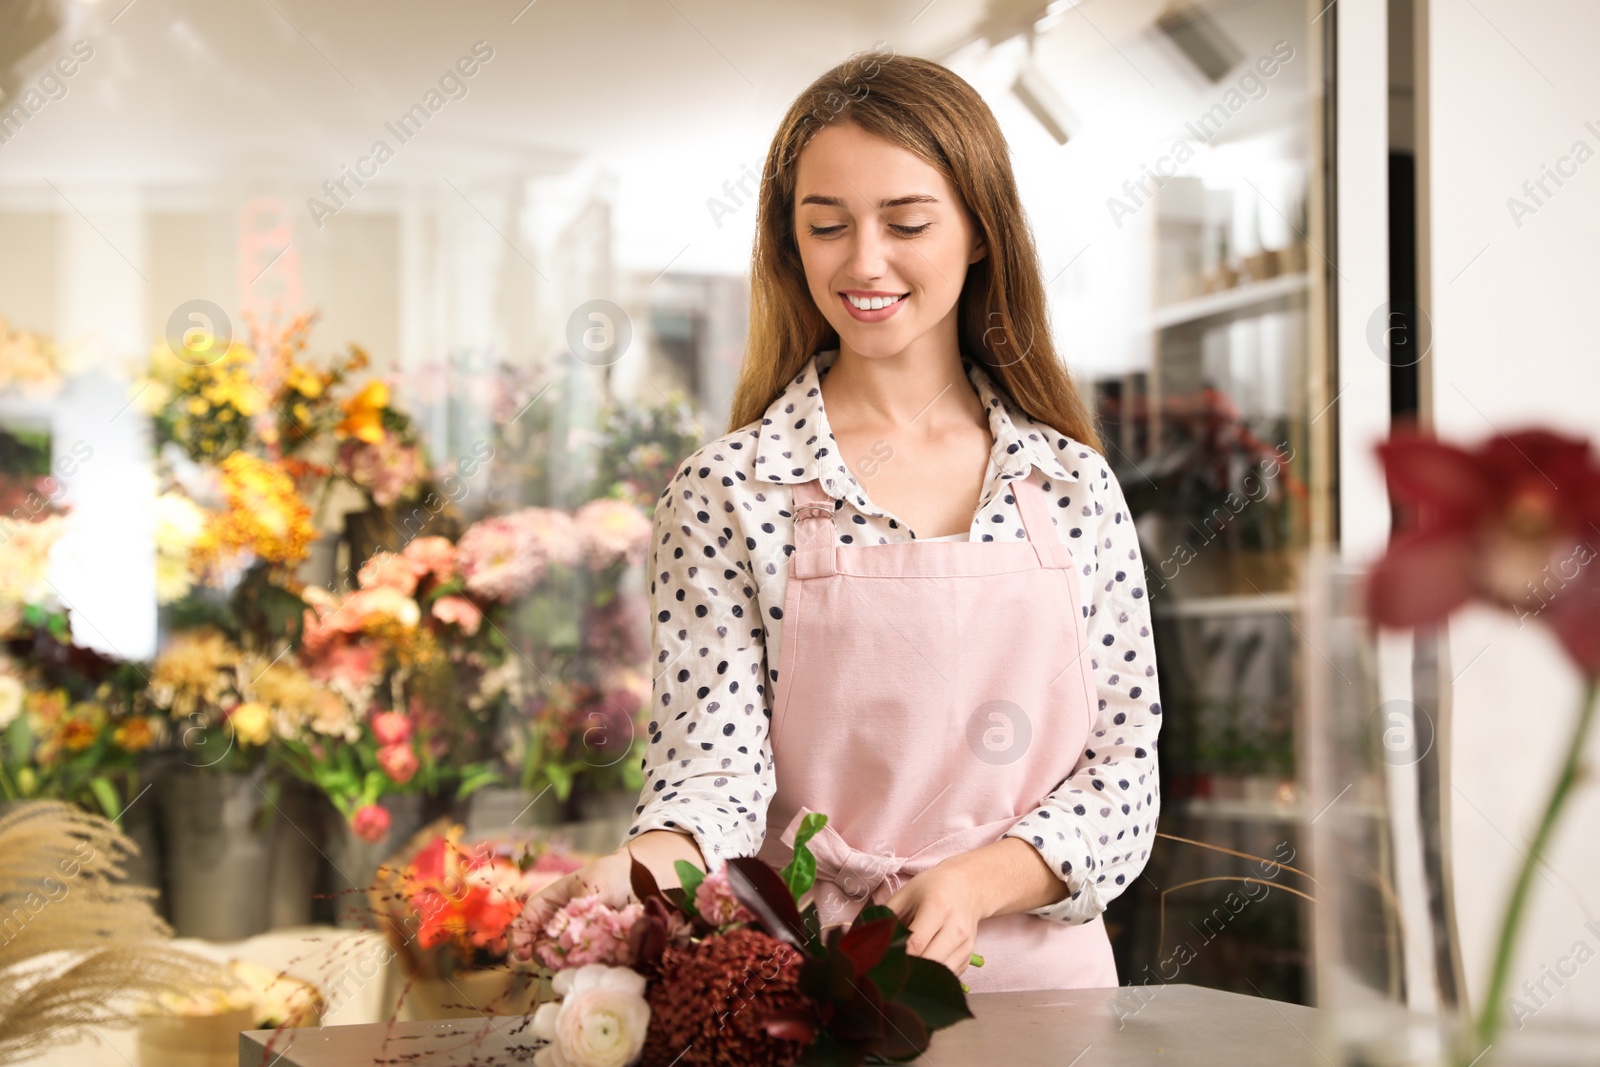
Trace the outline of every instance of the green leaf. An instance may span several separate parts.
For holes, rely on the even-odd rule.
[[[804,817],[795,835],[793,856],[790,862],[783,867],[779,873],[797,901],[813,886],[816,874],[815,857],[806,846],[807,842],[826,825],[828,818],[825,814],[813,812]]]
[[[457,799],[465,799],[480,788],[491,785],[500,783],[502,779],[498,771],[491,768],[470,771],[462,780],[457,789],[456,794]]]
[[[542,769],[549,780],[559,801],[566,801],[571,793],[573,782],[573,776],[567,767],[561,764],[552,762]]]
[[[121,802],[116,790],[112,784],[106,777],[97,775],[89,780],[88,785],[107,818],[114,820],[118,818],[121,813]]]
[[[681,859],[674,862],[674,868],[679,877],[680,883],[685,895],[684,909],[696,917],[700,914],[695,903],[695,896],[699,886],[705,878],[705,873],[693,864]]]

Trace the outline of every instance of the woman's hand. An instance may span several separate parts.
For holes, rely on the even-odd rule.
[[[570,899],[596,893],[604,904],[620,909],[633,899],[631,887],[631,858],[626,849],[619,849],[595,860],[586,865],[559,878],[545,887],[527,901],[520,915],[512,924],[510,943],[513,955],[520,959],[528,959],[546,924]]]
[[[545,925],[570,899],[596,893],[604,904],[619,909],[634,900],[631,880],[632,864],[635,858],[649,869],[660,888],[667,888],[681,884],[673,864],[682,859],[704,871],[705,863],[697,844],[689,835],[673,831],[653,829],[640,835],[623,846],[556,880],[529,899],[518,918],[512,924],[510,942],[513,955],[527,960]]]
[[[915,876],[889,897],[885,904],[912,930],[906,948],[909,953],[933,959],[944,964],[959,977],[968,966],[975,946],[978,921],[988,916],[983,907],[982,885],[970,864],[962,862],[962,856],[954,856]]]

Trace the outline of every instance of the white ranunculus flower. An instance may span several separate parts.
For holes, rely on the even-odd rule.
[[[534,1036],[551,1041],[550,1045],[536,1052],[535,1067],[627,1067],[639,1058],[648,1028],[650,1009],[644,998],[646,979],[629,968],[590,964],[561,970],[552,978],[552,987],[562,998],[560,1002],[542,1004],[531,1021]]]

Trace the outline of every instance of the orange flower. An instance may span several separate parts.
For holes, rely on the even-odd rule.
[[[117,746],[130,753],[139,752],[149,748],[155,739],[155,733],[149,717],[139,716],[129,719],[115,728],[113,735],[113,739]]]
[[[369,444],[380,444],[385,436],[382,421],[383,412],[389,405],[390,395],[388,386],[380,379],[371,379],[359,394],[343,402],[341,406],[346,416],[335,428],[336,435],[342,438],[353,437]]]
[[[60,746],[72,752],[81,752],[92,746],[99,735],[105,716],[104,708],[90,702],[80,702],[69,708],[67,720],[62,723],[58,737]]]

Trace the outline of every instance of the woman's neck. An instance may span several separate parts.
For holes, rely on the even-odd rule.
[[[937,425],[960,421],[986,423],[982,404],[965,371],[959,349],[952,346],[927,353],[910,351],[887,357],[863,357],[841,345],[822,379],[821,390],[829,425],[837,433],[869,428],[891,430],[912,426],[927,432]]]

